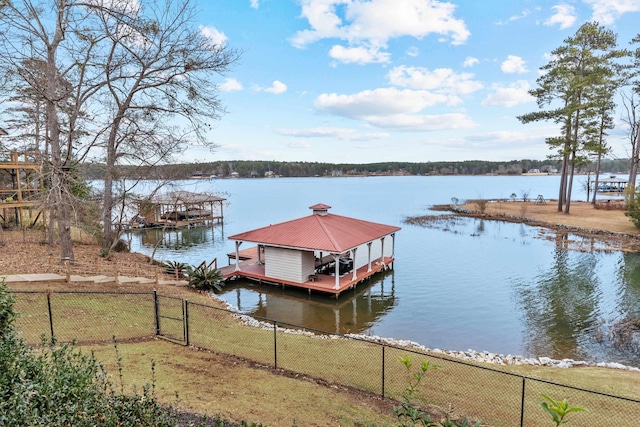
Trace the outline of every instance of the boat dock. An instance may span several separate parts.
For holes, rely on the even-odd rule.
[[[258,245],[241,251],[237,261],[235,252],[227,254],[229,261],[233,260],[237,262],[218,269],[224,281],[228,281],[240,278],[256,281],[262,284],[273,284],[284,288],[288,286],[305,289],[312,291],[322,292],[333,295],[337,298],[343,291],[354,288],[358,284],[370,278],[379,272],[393,268],[394,257],[386,256],[372,260],[370,272],[367,264],[355,270],[355,276],[352,270],[340,276],[338,288],[336,290],[336,279],[334,274],[314,274],[307,282],[299,283],[280,279],[276,280],[265,275],[265,267],[258,259],[264,259],[264,255],[258,256]],[[240,266],[240,272],[236,268]]]
[[[136,227],[173,228],[189,227],[197,225],[208,225],[221,224],[224,218],[223,211],[223,204],[226,199],[215,195],[204,193],[196,193],[185,191],[175,191],[169,193],[155,196],[149,199],[143,199],[138,202],[138,214],[135,219]]]

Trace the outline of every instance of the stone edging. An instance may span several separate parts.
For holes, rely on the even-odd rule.
[[[281,332],[323,339],[338,339],[342,337],[352,338],[397,347],[402,347],[426,353],[441,354],[465,361],[488,363],[505,366],[510,365],[527,365],[563,368],[582,367],[586,366],[625,370],[640,372],[640,368],[628,366],[618,363],[576,361],[572,359],[565,359],[559,360],[546,357],[528,358],[517,355],[504,355],[485,351],[479,352],[474,350],[458,351],[437,349],[431,349],[410,340],[403,340],[358,334],[352,334],[338,335],[332,334],[328,336],[320,335],[311,332],[278,327]],[[237,318],[245,325],[269,330],[273,330],[273,324],[258,320],[249,315],[244,314],[229,303],[214,296]]]

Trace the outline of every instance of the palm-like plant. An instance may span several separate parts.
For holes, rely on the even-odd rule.
[[[164,263],[165,273],[175,276],[177,278],[183,278],[188,268],[188,264],[176,261],[166,261]]]
[[[200,290],[206,290],[208,291],[213,290],[222,291],[222,277],[220,273],[217,269],[209,267],[203,264],[196,267],[191,266],[187,267],[187,274],[189,278],[189,286],[193,287]]]

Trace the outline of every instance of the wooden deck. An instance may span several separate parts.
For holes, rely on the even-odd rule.
[[[317,274],[314,281],[309,280],[303,283],[292,282],[280,279],[269,278],[265,274],[265,268],[264,264],[258,264],[257,247],[252,247],[239,252],[239,260],[240,271],[236,271],[236,263],[231,265],[219,268],[220,273],[225,281],[237,278],[244,278],[267,284],[272,284],[284,287],[288,286],[305,289],[309,291],[316,291],[338,296],[347,289],[351,289],[359,283],[369,278],[377,273],[393,267],[394,258],[384,256],[384,263],[381,257],[371,261],[371,271],[367,272],[368,266],[365,265],[357,269],[355,281],[353,278],[353,271],[348,272],[340,277],[338,289],[335,289],[335,276],[327,274]],[[228,254],[229,259],[235,259],[235,253]]]

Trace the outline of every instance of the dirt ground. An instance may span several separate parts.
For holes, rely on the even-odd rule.
[[[584,202],[572,202],[570,206],[570,213],[558,212],[557,201],[548,201],[544,204],[532,202],[506,202],[497,201],[488,203],[486,214],[499,214],[530,218],[556,225],[565,225],[584,228],[591,230],[601,230],[613,232],[634,234],[640,236],[640,232],[625,214],[625,210],[618,210],[596,209],[592,204]],[[471,202],[463,207],[472,210],[478,210]]]
[[[11,231],[5,230],[0,233],[0,275],[48,273],[52,272],[60,274],[64,269],[60,262],[60,248],[56,245],[51,247],[42,242],[42,233],[37,231]],[[114,253],[108,258],[101,257],[99,245],[75,244],[73,248],[75,261],[74,274],[89,276],[101,274],[111,276],[117,270],[119,275],[134,277],[153,277],[157,274],[160,279],[171,279],[171,276],[166,275],[161,265],[150,263],[148,257],[135,253]],[[157,290],[166,295],[181,297],[211,305],[219,304],[218,300],[214,299],[209,295],[188,287],[150,283],[116,283],[112,282],[102,283],[80,282],[67,283],[62,281],[58,282],[11,283],[11,288],[18,290],[41,290],[45,288],[53,290],[117,291],[148,291]]]

